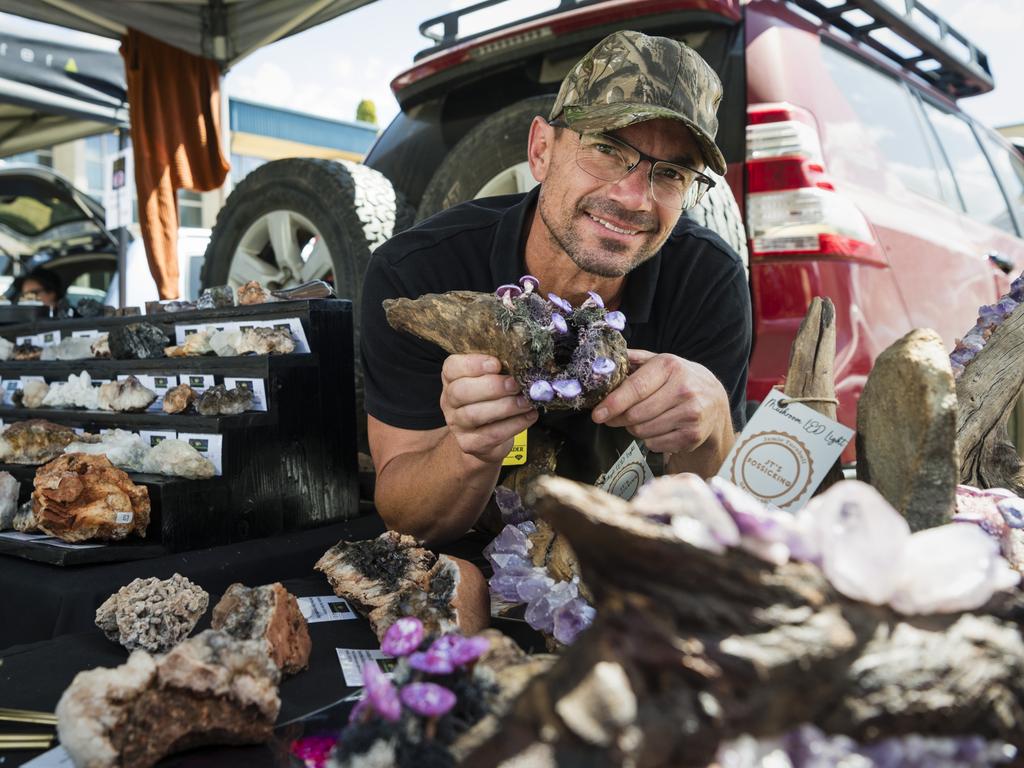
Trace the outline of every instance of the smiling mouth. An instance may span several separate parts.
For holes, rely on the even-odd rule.
[[[626,229],[617,226],[608,221],[586,211],[586,215],[592,220],[601,225],[605,228],[613,232],[624,235],[634,235],[639,234],[642,230]]]

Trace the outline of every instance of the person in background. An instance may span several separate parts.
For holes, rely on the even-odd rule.
[[[53,272],[42,267],[37,267],[19,279],[20,283],[17,287],[17,301],[34,300],[40,301],[52,309],[57,309],[65,294],[65,289],[59,277]]]

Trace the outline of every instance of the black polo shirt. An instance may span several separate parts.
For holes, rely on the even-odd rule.
[[[385,299],[459,290],[490,292],[501,284],[514,283],[525,273],[525,229],[538,195],[536,188],[530,193],[475,200],[450,208],[393,237],[374,252],[363,282],[361,339],[366,411],[389,426],[423,431],[446,425],[440,407],[441,369],[447,354],[440,347],[389,327],[381,304]],[[671,353],[706,366],[719,378],[729,396],[735,427],[743,427],[747,367],[751,343],[751,307],[746,275],[738,255],[715,233],[683,216],[659,253],[627,275],[621,310],[628,320],[623,334],[630,348]],[[558,456],[558,474],[592,484],[634,439],[624,430],[593,424],[589,412],[544,412],[529,432],[543,427],[564,444]]]

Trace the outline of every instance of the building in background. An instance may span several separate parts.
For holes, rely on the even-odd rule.
[[[228,106],[231,173],[224,188],[207,193],[179,192],[180,224],[184,227],[211,228],[230,190],[250,172],[267,161],[290,157],[312,157],[361,161],[375,140],[378,132],[377,126],[364,122],[335,120],[230,98]],[[49,148],[2,158],[5,163],[32,162],[52,168],[66,177],[77,187],[101,202],[105,160],[118,150],[118,136],[112,132],[69,142]]]

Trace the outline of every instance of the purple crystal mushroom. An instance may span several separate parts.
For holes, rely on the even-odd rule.
[[[474,662],[490,648],[490,641],[481,636],[464,637],[455,633],[441,636],[432,644],[431,649],[448,656],[457,667]]]
[[[603,309],[605,305],[601,296],[597,293],[593,291],[587,291],[589,298],[585,300],[582,306],[584,307],[593,306]]]
[[[613,311],[607,313],[604,318],[607,325],[616,330],[621,332],[625,328],[626,320],[625,315],[619,311]]]
[[[557,395],[563,399],[572,399],[579,396],[582,392],[582,386],[577,379],[563,379],[552,382],[552,387]]]
[[[498,287],[495,292],[495,295],[503,299],[507,297],[515,299],[520,296],[524,291],[519,286],[512,284],[505,284]]]
[[[401,706],[396,688],[388,677],[380,669],[375,661],[369,661],[364,664],[362,671],[364,686],[364,697],[370,708],[384,719],[393,722],[397,722],[401,714]]]
[[[1014,496],[1005,498],[997,502],[997,508],[1003,517],[1008,527],[1014,529],[1020,529],[1024,528],[1024,500]]]
[[[524,293],[527,294],[531,293],[539,289],[539,281],[536,277],[527,274],[522,276],[519,280],[519,284],[520,284]]]
[[[381,650],[388,655],[396,657],[404,657],[415,651],[423,640],[424,630],[422,622],[414,617],[404,617],[399,619],[388,628],[381,643]]]
[[[550,382],[543,380],[537,380],[530,385],[529,392],[529,398],[535,402],[549,402],[554,398],[555,392]]]
[[[601,376],[607,376],[613,373],[616,369],[616,365],[614,361],[607,357],[601,356],[597,356],[591,365],[592,372]]]
[[[550,302],[569,314],[573,311],[572,305],[564,299],[553,293],[548,293],[547,295]]]
[[[400,695],[402,703],[421,716],[434,718],[443,716],[453,708],[456,702],[456,696],[452,691],[437,684],[428,682],[415,682],[402,687]]]
[[[564,317],[559,312],[553,312],[551,316],[551,323],[550,328],[556,331],[560,334],[564,334],[568,332],[568,325]]]
[[[437,651],[432,647],[425,652],[418,652],[411,654],[408,658],[410,666],[414,669],[431,674],[443,675],[452,673],[455,668],[453,661],[447,654]]]

